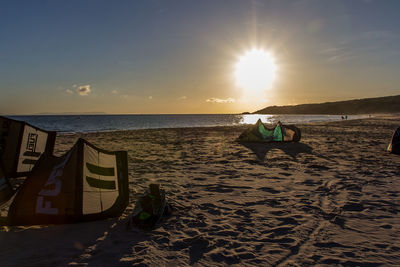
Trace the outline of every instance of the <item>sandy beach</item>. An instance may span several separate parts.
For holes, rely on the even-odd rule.
[[[55,155],[62,155],[81,137],[104,149],[128,151],[130,191],[130,204],[121,218],[67,225],[18,227],[2,227],[0,234],[0,266],[184,266],[188,265],[203,266],[277,266],[310,266],[320,264],[355,266],[400,265],[400,156],[387,153],[386,148],[395,129],[399,126],[400,117],[388,117],[299,125],[303,136],[299,143],[241,144],[234,141],[246,126],[227,127],[142,130],[68,135],[57,135]],[[150,183],[160,183],[167,193],[167,198],[175,210],[158,228],[150,232],[126,229],[126,222],[136,200]],[[6,206],[1,209],[1,216],[7,215]]]

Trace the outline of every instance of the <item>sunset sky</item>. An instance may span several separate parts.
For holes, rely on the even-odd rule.
[[[332,101],[400,94],[400,1],[357,0],[339,1],[306,0],[300,1],[201,0],[93,1],[66,0],[62,1],[10,1],[0,2],[0,114],[22,114],[78,112],[100,112],[126,114],[163,113],[237,113],[252,111],[268,106]],[[272,58],[275,70],[274,79],[264,88],[250,89],[238,84],[235,69],[241,57],[253,49],[265,52]]]

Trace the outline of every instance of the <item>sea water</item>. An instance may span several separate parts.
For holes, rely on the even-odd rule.
[[[14,119],[28,122],[28,123],[43,129],[63,133],[92,132],[126,130],[143,129],[172,128],[196,127],[231,126],[247,124],[253,124],[259,119],[266,123],[273,123],[280,121],[284,124],[300,124],[314,122],[325,122],[342,120],[342,116],[338,115],[273,115],[251,114],[235,115],[237,114],[163,114],[159,115],[40,115],[18,116],[6,116]],[[349,119],[367,118],[370,115],[356,115],[347,117]]]

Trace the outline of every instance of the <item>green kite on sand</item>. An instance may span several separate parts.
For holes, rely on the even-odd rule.
[[[282,125],[280,121],[274,127],[268,127],[262,123],[260,118],[256,123],[247,129],[236,139],[240,142],[296,142],[300,141],[301,135],[300,129],[293,125]]]

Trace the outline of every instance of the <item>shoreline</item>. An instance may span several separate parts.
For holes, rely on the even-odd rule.
[[[127,130],[152,129],[187,128],[229,126],[236,126],[254,124],[260,117],[265,123],[270,123],[280,121],[286,124],[301,124],[315,122],[341,121],[342,116],[336,115],[262,115],[258,114],[246,115],[220,114],[216,115],[208,115],[198,114],[196,115],[155,115],[148,117],[130,115],[122,116],[117,115],[116,119],[108,115],[100,115],[97,119],[90,116],[58,116],[50,117],[46,116],[10,117],[19,120],[23,120],[30,124],[48,131],[56,131],[61,135],[66,135],[78,133],[114,132],[114,131]],[[353,116],[349,116],[349,119],[355,119],[368,118],[368,115],[357,115]]]
[[[229,128],[246,128],[254,124],[238,124],[236,125],[226,125],[204,126],[199,126],[175,127],[153,128],[128,129],[122,130],[109,130],[99,131],[77,132],[65,132],[57,131],[57,136],[80,135],[92,134],[111,133],[116,133],[130,131],[167,130],[191,129],[198,129]],[[298,126],[309,125],[315,125],[329,123],[333,123],[349,121],[362,120],[374,119],[378,118],[387,119],[400,119],[400,114],[388,114],[384,115],[372,117],[348,119],[344,120],[328,121],[308,122],[295,124],[296,123],[282,123],[285,125],[294,125]],[[268,124],[274,125],[274,123],[265,123]],[[265,115],[263,114],[255,114],[258,115]]]

